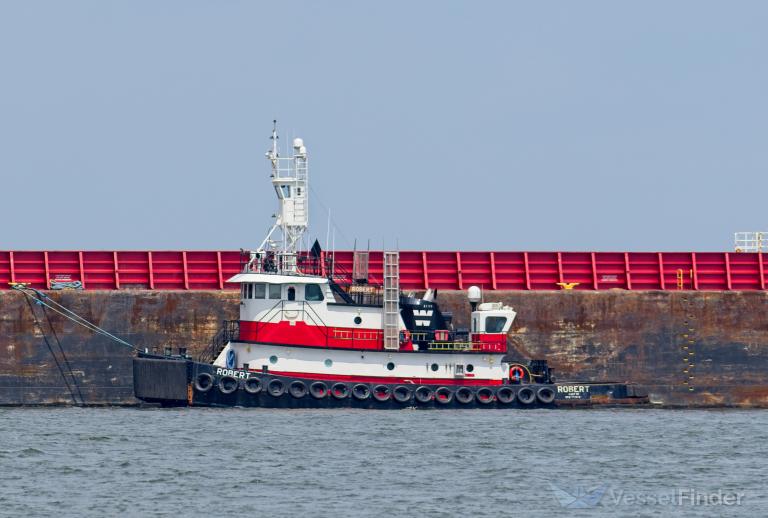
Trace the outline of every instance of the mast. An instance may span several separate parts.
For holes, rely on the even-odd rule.
[[[272,271],[278,273],[297,273],[297,256],[301,249],[302,238],[309,225],[308,188],[308,162],[307,151],[301,138],[294,138],[292,145],[292,155],[288,157],[280,157],[278,144],[277,121],[273,120],[272,144],[266,155],[271,167],[271,181],[278,199],[278,211],[275,215],[275,222],[256,251],[251,252],[247,270],[252,271]]]

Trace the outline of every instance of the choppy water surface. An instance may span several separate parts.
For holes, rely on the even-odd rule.
[[[768,515],[765,481],[768,458],[768,412],[746,411],[591,410],[587,411],[306,411],[182,409],[178,410],[90,409],[0,409],[0,515],[65,516],[225,515],[240,516],[528,516],[538,513],[566,516]]]

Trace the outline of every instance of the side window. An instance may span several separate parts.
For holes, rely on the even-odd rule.
[[[259,299],[265,299],[266,297],[266,285],[262,283],[256,283],[258,284],[254,284],[254,298]]]
[[[486,317],[485,326],[485,333],[501,333],[506,323],[507,319],[506,317],[488,316],[490,317]]]
[[[295,288],[291,286],[287,290],[287,300],[292,301],[296,300],[296,292]]]
[[[269,287],[269,298],[272,299],[280,299],[281,297],[281,285],[277,284],[270,284]]]
[[[247,297],[245,297],[249,299],[253,298],[253,284],[250,284],[250,282],[247,286]]]
[[[324,299],[321,287],[315,284],[307,284],[305,287],[305,300],[310,301],[321,301]]]
[[[286,199],[291,197],[291,190],[289,185],[283,185],[281,186],[283,197],[286,198]]]

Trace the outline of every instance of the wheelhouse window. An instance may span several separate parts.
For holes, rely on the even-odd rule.
[[[287,199],[291,197],[291,189],[289,185],[280,185],[281,189],[283,197],[283,198]]]
[[[253,284],[250,284],[250,282],[247,286],[247,297],[245,298],[252,299],[253,297]]]
[[[324,300],[323,292],[320,286],[315,284],[307,284],[305,287],[305,301],[320,301]]]
[[[277,284],[269,284],[269,299],[280,299],[281,297],[281,285]]]
[[[502,332],[507,321],[506,317],[490,316],[486,317],[485,326],[485,333],[498,333]]]
[[[253,298],[258,299],[265,299],[266,297],[266,284],[260,283],[258,283],[253,285],[254,288],[253,293]]]
[[[296,289],[292,286],[287,289],[287,300],[292,301],[296,300]]]

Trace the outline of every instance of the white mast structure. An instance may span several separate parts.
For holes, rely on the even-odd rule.
[[[266,156],[271,164],[271,180],[279,201],[278,213],[274,215],[275,221],[265,238],[255,252],[251,252],[247,270],[254,271],[270,270],[277,273],[288,274],[297,273],[297,255],[300,251],[302,238],[309,224],[308,198],[308,166],[307,151],[301,138],[293,138],[293,155],[289,157],[281,157],[278,148],[278,138],[275,119],[271,138],[272,145]],[[268,267],[262,260],[268,257],[270,253],[274,254],[274,264]],[[275,233],[279,230],[279,238],[275,240]]]

